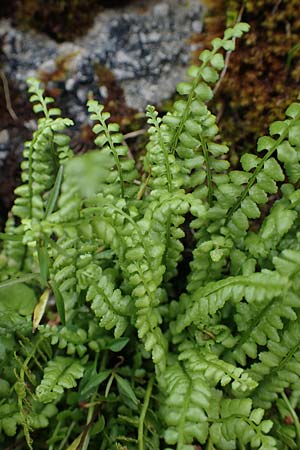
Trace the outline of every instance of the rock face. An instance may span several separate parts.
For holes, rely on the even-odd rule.
[[[128,106],[142,111],[148,103],[156,104],[169,97],[174,91],[176,83],[182,78],[190,56],[191,46],[189,39],[193,32],[200,32],[202,25],[203,8],[198,0],[164,0],[160,2],[148,0],[143,8],[143,2],[137,2],[126,8],[106,10],[97,15],[93,26],[83,38],[78,38],[72,43],[59,44],[44,35],[30,31],[25,32],[12,28],[8,21],[0,21],[0,41],[2,45],[4,69],[7,77],[13,80],[21,90],[26,90],[25,81],[28,76],[40,76],[50,82],[50,87],[61,90],[67,95],[65,101],[69,108],[71,117],[80,122],[85,120],[85,104],[89,90],[101,102],[106,93],[102,81],[95,72],[95,65],[100,65],[110,69],[123,91]]]
[[[63,110],[63,115],[72,118],[76,124],[72,132],[73,140],[71,144],[75,151],[81,151],[83,145],[91,147],[93,138],[88,122],[86,103],[88,97],[92,97],[103,103],[112,114],[114,120],[131,120],[137,111],[143,111],[147,103],[158,104],[168,98],[174,93],[176,83],[184,77],[184,72],[190,58],[193,47],[189,40],[193,33],[201,31],[203,11],[201,0],[137,0],[127,3],[124,7],[107,9],[95,16],[94,24],[84,36],[71,42],[58,43],[44,34],[14,28],[8,20],[0,20],[0,211],[0,229],[3,228],[6,215],[12,204],[14,187],[18,184],[19,166],[24,141],[30,139],[35,125],[26,90],[26,79],[30,76],[36,76],[43,81],[49,95],[55,97],[57,106]],[[119,0],[119,4],[124,4],[124,0]]]

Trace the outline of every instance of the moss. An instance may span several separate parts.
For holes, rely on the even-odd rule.
[[[238,43],[238,51],[231,54],[228,69],[216,96],[214,108],[219,118],[220,128],[225,136],[233,145],[234,150],[238,153],[255,148],[255,143],[259,135],[267,132],[268,123],[283,118],[283,113],[285,109],[291,102],[296,100],[299,93],[300,69],[300,56],[299,37],[300,31],[299,0],[245,0],[228,0],[224,2],[218,1],[213,2],[211,13],[214,19],[210,21],[210,15],[206,23],[206,32],[210,37],[221,34],[222,28],[234,21],[240,13],[242,20],[251,24],[251,31]],[[204,34],[197,37],[198,41],[205,42],[207,38]]]

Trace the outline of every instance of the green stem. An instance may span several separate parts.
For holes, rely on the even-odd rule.
[[[68,430],[65,437],[58,448],[58,450],[63,450],[65,447],[70,436],[73,429],[76,424],[76,423],[77,422],[73,421],[68,429]]]
[[[164,142],[162,135],[161,130],[157,121],[156,119],[155,122],[155,127],[157,131],[158,135],[159,142],[161,149],[162,147],[165,162],[167,179],[168,185],[168,192],[171,192],[172,188],[172,178],[169,160],[169,154]]]
[[[144,422],[149,404],[152,391],[154,382],[154,377],[152,377],[149,382],[147,388],[145,395],[144,402],[139,419],[138,430],[138,449],[140,450],[144,450]]]
[[[4,240],[15,241],[22,241],[22,237],[21,235],[17,235],[13,234],[5,233],[0,232],[0,239]]]
[[[0,289],[20,283],[25,283],[33,279],[38,279],[40,278],[40,274],[38,273],[33,273],[31,274],[25,275],[21,277],[19,277],[12,279],[7,280],[0,283]]]
[[[212,177],[211,167],[210,167],[208,150],[207,143],[203,137],[201,137],[201,144],[205,160],[207,177],[208,193],[208,201],[210,208],[212,205],[212,196],[213,192]]]
[[[111,388],[112,383],[115,377],[115,375],[114,371],[113,371],[110,377],[106,386],[105,393],[105,398],[107,398],[110,390]]]
[[[123,199],[124,197],[125,191],[124,184],[123,173],[120,161],[113,142],[112,139],[111,135],[106,124],[105,120],[100,116],[100,122],[103,127],[104,131],[105,134],[109,144],[109,146],[113,154],[117,168],[119,174],[121,189],[121,195]]]
[[[292,407],[285,393],[283,391],[282,396],[282,397],[292,417],[294,424],[296,432],[297,438],[297,447],[300,448],[300,426],[298,417],[295,411]]]
[[[90,405],[91,403],[91,405],[88,409],[88,413],[86,422],[87,428],[89,425],[92,421],[94,414],[96,404],[95,401],[97,394],[97,392],[95,392],[91,399]],[[89,427],[83,441],[82,445],[81,450],[87,450],[88,448],[89,443],[90,439],[90,434],[91,428]],[[106,366],[108,353],[105,351],[102,359],[100,367],[100,371],[105,369]],[[100,353],[96,353],[95,361],[96,365],[97,365],[99,354]]]

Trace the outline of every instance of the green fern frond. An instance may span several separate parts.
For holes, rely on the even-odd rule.
[[[117,171],[117,176],[119,179],[121,197],[132,197],[133,180],[137,177],[137,172],[135,168],[134,160],[128,158],[128,148],[124,141],[124,137],[119,131],[119,125],[115,123],[111,123],[107,124],[106,122],[110,117],[110,112],[103,112],[104,106],[93,100],[89,100],[87,105],[91,120],[99,122],[93,127],[93,130],[97,135],[94,143],[104,151],[108,149],[113,155]],[[127,194],[126,192],[126,187],[129,188],[128,183],[132,184]]]
[[[175,323],[175,330],[179,333],[185,328],[193,323],[204,323],[209,322],[209,318],[214,316],[218,310],[222,309],[227,302],[234,304],[238,304],[244,297],[247,302],[271,300],[286,292],[289,286],[289,280],[276,272],[265,270],[260,273],[254,273],[248,276],[242,276],[228,277],[220,281],[208,283],[205,287],[201,287],[193,293],[192,297],[183,293],[181,300],[182,306],[179,308],[186,313],[180,315]]]
[[[300,364],[300,343],[299,320],[289,323],[289,325],[282,333],[279,341],[270,340],[267,345],[268,351],[264,351],[259,354],[260,362],[252,364],[249,374],[260,383],[254,392],[253,399],[255,405],[268,409],[281,393],[290,386],[293,388],[297,387]]]
[[[234,448],[245,448],[250,444],[251,448],[256,448],[260,450],[277,450],[277,445],[276,440],[272,437],[267,435],[271,429],[273,424],[271,420],[262,420],[264,415],[264,410],[261,408],[252,409],[252,403],[251,399],[222,399],[220,403],[220,418],[215,421],[210,428],[210,434],[211,442],[224,450],[228,450]]]
[[[58,399],[64,391],[64,389],[69,389],[76,386],[76,379],[82,378],[85,369],[79,361],[69,357],[56,356],[54,359],[50,360],[44,370],[44,375],[40,384],[36,389],[36,395],[38,400],[43,403],[50,403]]]
[[[162,409],[162,413],[167,426],[164,436],[165,442],[169,445],[176,445],[177,450],[189,449],[193,449],[192,443],[195,438],[200,443],[205,443],[208,433],[208,418],[206,412],[209,406],[210,396],[210,388],[202,373],[197,371],[194,372],[185,368],[177,362],[172,362],[165,373],[165,380],[166,386],[165,390],[166,398]]]

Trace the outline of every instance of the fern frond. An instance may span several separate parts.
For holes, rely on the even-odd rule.
[[[50,403],[58,399],[64,391],[64,389],[69,389],[76,386],[76,379],[82,378],[85,369],[79,361],[69,357],[56,356],[54,359],[50,360],[44,370],[44,375],[40,384],[36,389],[36,395],[38,400],[43,403]]]
[[[17,427],[21,422],[20,414],[18,410],[16,402],[12,399],[7,401],[7,403],[0,405],[0,431],[3,431],[6,435],[11,437],[16,435],[17,431]]]
[[[212,99],[213,93],[209,85],[215,83],[218,79],[218,73],[224,68],[224,60],[220,51],[222,47],[226,50],[234,50],[235,46],[235,39],[242,36],[242,34],[250,28],[246,23],[239,23],[233,28],[226,30],[223,39],[217,38],[212,41],[213,51],[206,50],[199,55],[202,62],[200,67],[196,66],[192,66],[189,70],[188,74],[192,77],[192,82],[184,82],[179,84],[177,88],[179,94],[183,96],[185,100],[181,100],[175,103],[173,112],[165,116],[164,121],[170,128],[169,137],[169,145],[170,153],[174,153],[177,148],[181,151],[179,143],[185,148],[190,149],[196,149],[199,145],[201,141],[194,137],[190,130],[201,131],[201,124],[198,123],[197,116],[199,117],[199,112],[205,108],[205,103]],[[211,137],[215,132],[214,127],[206,134]]]
[[[151,196],[155,195],[158,196],[160,191],[166,190],[170,192],[181,187],[181,183],[180,168],[174,156],[169,151],[168,145],[165,141],[165,137],[163,132],[162,121],[154,107],[149,105],[146,114],[148,119],[147,122],[150,126],[148,130],[149,140],[147,147],[147,152],[144,161],[144,165],[145,171],[151,174],[150,180],[148,184],[152,189]]]
[[[166,443],[170,445],[177,445],[177,450],[192,449],[192,443],[195,438],[200,443],[205,443],[208,433],[208,418],[206,412],[209,406],[211,391],[209,386],[202,373],[198,371],[192,372],[177,362],[172,362],[168,367],[165,376],[165,381],[166,385],[165,392],[166,398],[162,408],[162,413],[167,426],[164,436]]]
[[[300,343],[299,320],[290,323],[288,327],[283,331],[279,342],[274,341],[269,341],[267,345],[268,351],[264,351],[259,354],[260,363],[253,363],[248,373],[260,383],[254,392],[253,397],[254,404],[268,410],[273,403],[284,390],[290,386],[292,389],[297,387],[300,365]]]
[[[22,178],[23,184],[16,188],[15,192],[17,196],[12,210],[13,214],[23,219],[27,218],[31,219],[35,218],[39,220],[44,219],[45,213],[47,195],[54,184],[58,167],[58,161],[60,157],[63,161],[71,155],[67,143],[71,140],[67,136],[54,140],[54,134],[59,131],[63,131],[68,126],[74,123],[68,119],[58,118],[56,119],[46,119],[39,122],[39,126],[33,137],[33,141],[25,143],[24,154],[24,160],[21,165],[22,169]]]
[[[124,137],[119,131],[119,125],[115,123],[111,123],[107,124],[106,122],[110,117],[110,112],[103,112],[104,106],[93,100],[89,100],[87,105],[91,120],[99,122],[93,127],[93,131],[97,134],[97,138],[95,140],[95,144],[101,148],[101,151],[105,151],[108,149],[113,155],[117,171],[116,177],[118,177],[120,185],[120,191],[121,197],[132,197],[133,185],[129,188],[128,183],[131,183],[137,176],[137,172],[135,168],[134,160],[128,158],[128,148],[126,144],[124,144]],[[126,194],[126,186],[129,191]]]
[[[121,289],[114,289],[115,284],[105,274],[99,266],[89,264],[87,271],[88,279],[86,301],[91,302],[91,307],[98,319],[100,319],[99,326],[109,330],[115,327],[114,334],[115,338],[119,338],[125,331],[129,324],[130,318],[133,313],[133,309],[131,306],[131,298],[127,295],[122,295]],[[86,274],[86,270],[84,274],[81,272],[80,276],[82,279]]]
[[[289,286],[288,278],[280,276],[277,272],[265,270],[260,273],[255,273],[248,276],[239,276],[231,277],[215,282],[207,283],[206,287],[201,287],[193,293],[192,297],[186,294],[182,295],[181,300],[182,306],[179,308],[186,313],[179,316],[175,323],[175,330],[179,333],[185,328],[193,323],[205,323],[216,314],[216,312],[224,307],[225,303],[229,301],[233,304],[238,304],[244,297],[248,303],[255,301],[261,301],[270,300],[277,297],[281,294],[284,294]]]
[[[76,328],[73,326],[67,326],[59,327],[56,325],[51,326],[47,325],[45,326],[40,326],[39,331],[43,336],[49,338],[51,345],[57,345],[61,349],[66,349],[66,355],[75,355],[76,352],[80,358],[83,357],[87,350],[87,332],[82,328]]]
[[[232,390],[235,395],[248,392],[257,387],[257,382],[255,382],[247,372],[240,368],[230,364],[218,358],[218,356],[212,352],[210,352],[206,349],[200,350],[195,350],[195,344],[189,343],[188,348],[182,351],[179,356],[179,361],[185,361],[189,371],[202,373],[210,386],[215,387],[219,382],[223,387],[231,383]]]
[[[277,450],[277,445],[276,440],[272,437],[267,435],[271,429],[273,424],[271,420],[262,420],[264,415],[264,410],[261,408],[252,409],[252,400],[248,399],[222,399],[220,403],[220,418],[213,423],[210,428],[210,434],[211,442],[223,450],[227,450],[235,448],[246,448],[245,446],[250,444],[251,448],[256,448],[260,450]]]

